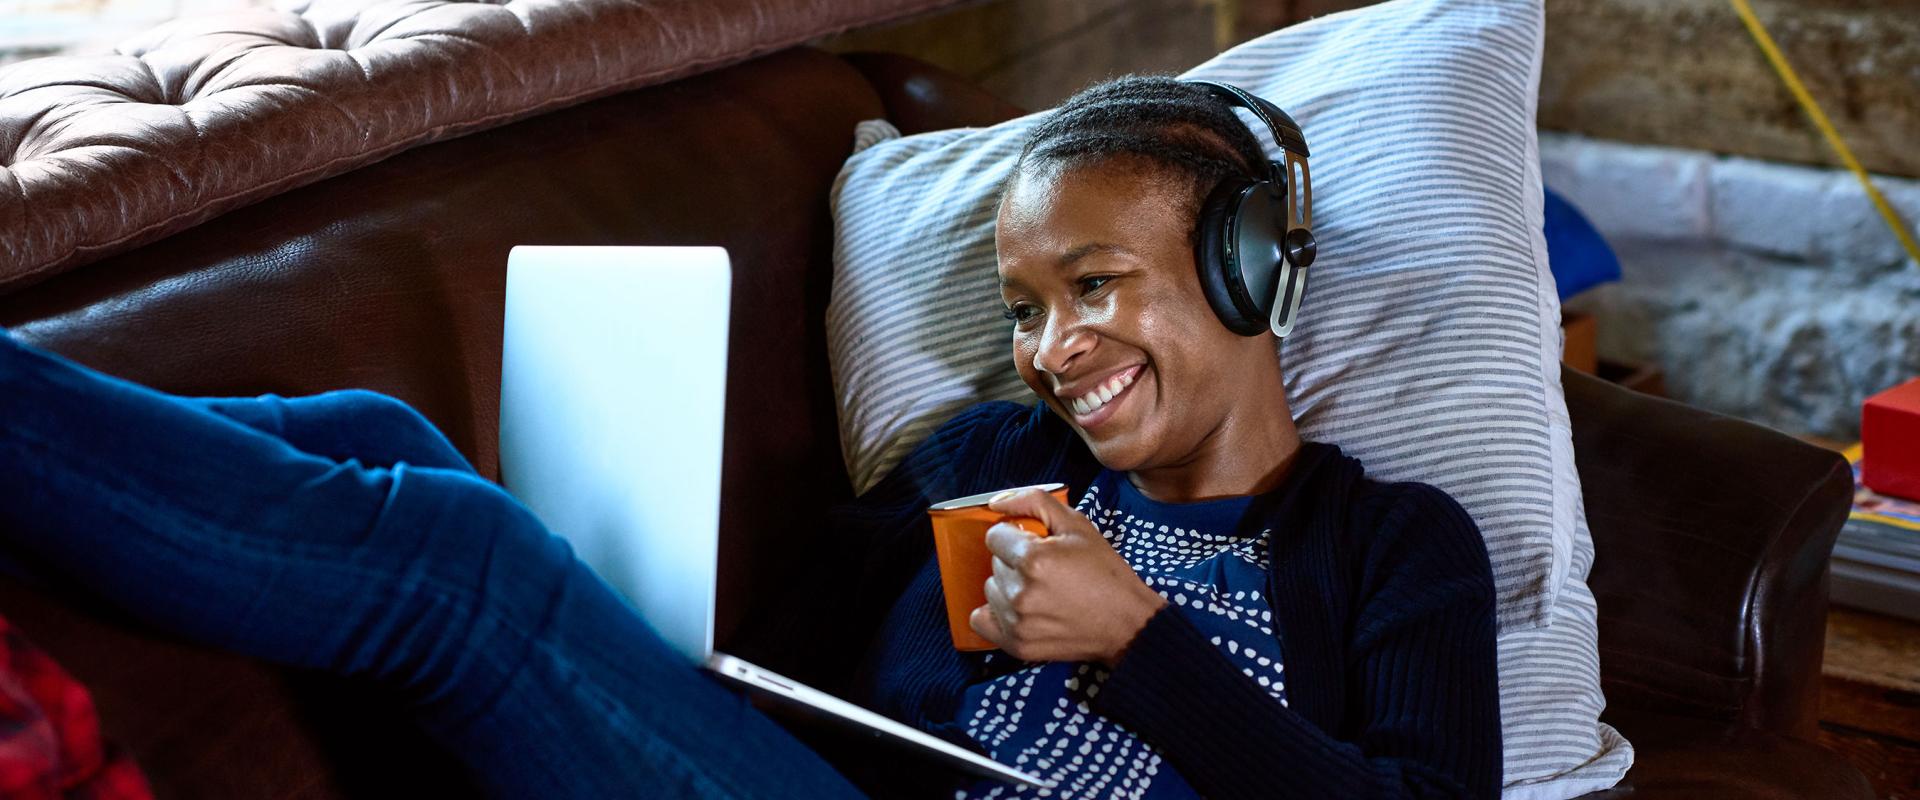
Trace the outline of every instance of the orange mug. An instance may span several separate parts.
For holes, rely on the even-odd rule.
[[[1038,519],[1008,515],[991,510],[986,504],[1007,489],[964,497],[932,505],[929,509],[951,636],[957,649],[963,651],[994,650],[998,646],[974,632],[969,623],[972,610],[986,603],[984,584],[992,574],[992,554],[985,542],[986,531],[1003,520],[1042,537],[1048,535],[1047,529]],[[1047,492],[1064,504],[1068,502],[1066,486],[1058,482],[1030,487]]]

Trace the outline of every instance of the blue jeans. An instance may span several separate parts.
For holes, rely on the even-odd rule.
[[[482,478],[423,417],[397,400],[367,392],[339,392],[307,398],[193,399],[171,396],[98,373],[25,346],[0,330],[0,545],[92,591],[148,623],[201,642],[284,664],[376,679],[398,688],[424,729],[463,761],[491,795],[502,797],[854,797],[859,793],[819,756],[673,651],[524,507]]]

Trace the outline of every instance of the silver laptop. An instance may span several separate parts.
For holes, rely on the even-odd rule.
[[[511,250],[507,277],[499,453],[505,486],[632,604],[666,642],[694,663],[732,681],[899,742],[974,774],[1044,788],[1053,784],[713,649],[730,280],[727,252],[711,247],[520,247]]]

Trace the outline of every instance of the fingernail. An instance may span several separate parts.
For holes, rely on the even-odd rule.
[[[988,502],[990,504],[998,503],[1014,495],[1015,490],[1005,490],[993,496]]]

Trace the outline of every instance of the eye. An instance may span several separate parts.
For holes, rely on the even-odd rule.
[[[1077,281],[1083,295],[1089,294],[1101,288],[1114,278],[1110,275],[1089,275],[1081,278]]]
[[[1024,302],[1014,304],[1003,311],[1003,317],[1017,323],[1024,323],[1036,317],[1040,310],[1037,306]]]

